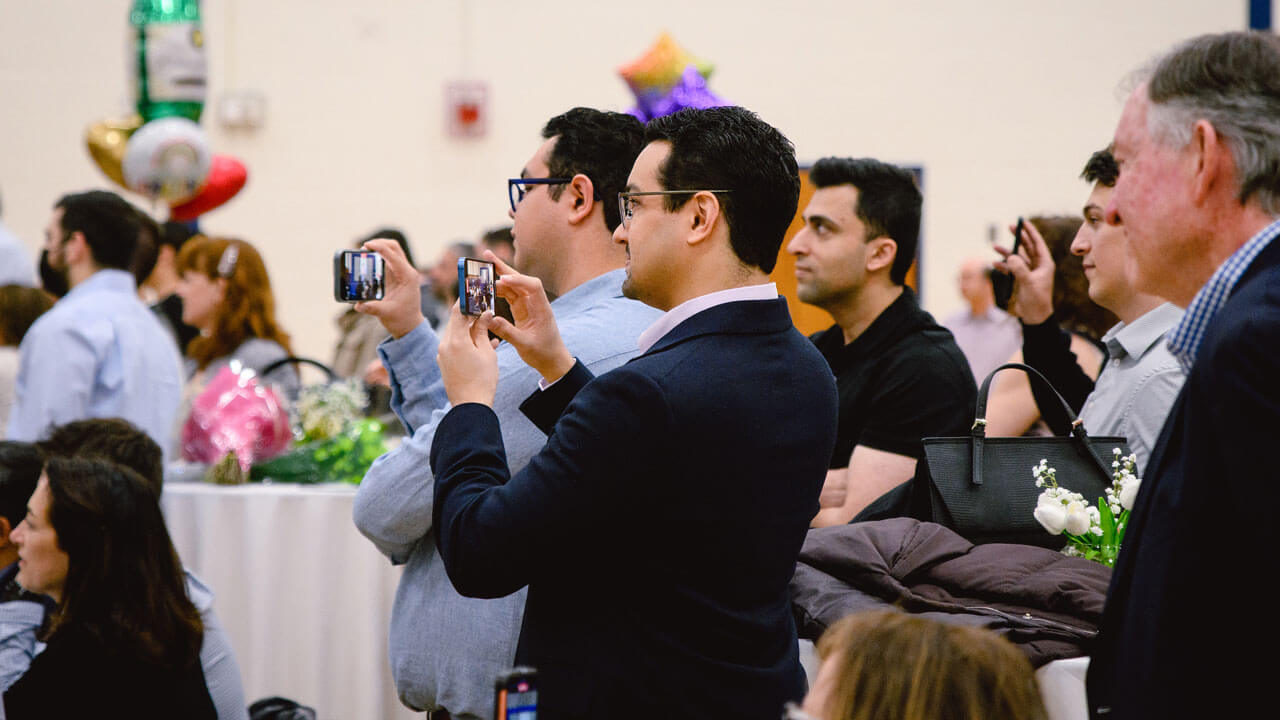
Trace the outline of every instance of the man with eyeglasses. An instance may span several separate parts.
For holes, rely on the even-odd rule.
[[[472,597],[499,597],[528,585],[528,603],[516,661],[537,667],[539,710],[555,718],[778,718],[785,701],[800,699],[805,683],[787,586],[817,502],[835,435],[836,388],[820,352],[793,327],[786,304],[768,278],[797,206],[799,182],[793,146],[782,134],[744,108],[686,110],[651,121],[620,202],[622,223],[613,236],[629,258],[623,292],[666,313],[640,336],[641,356],[597,378],[563,342],[537,280],[500,270],[499,293],[510,301],[517,324],[487,315],[473,322],[454,311],[438,354],[452,408],[438,426],[430,460],[436,476],[433,532],[455,588]],[[544,380],[521,408],[551,436],[545,448],[512,477],[503,452],[503,418],[490,409],[502,371],[487,338],[490,328],[514,345]]]
[[[439,338],[421,315],[416,274],[394,241],[374,240],[365,245],[387,259],[388,277],[384,300],[358,304],[355,309],[378,316],[392,337],[377,349],[391,380],[393,406],[411,437],[373,464],[362,483],[354,504],[354,523],[394,564],[405,564],[391,617],[390,662],[401,701],[411,708],[428,711],[429,717],[488,718],[493,714],[493,680],[512,666],[526,597],[523,589],[496,600],[462,598],[450,583],[432,537],[433,475],[428,459],[439,421],[449,409],[435,357]],[[658,316],[655,310],[621,296],[625,253],[610,237],[619,220],[614,199],[643,144],[643,126],[630,115],[577,108],[551,119],[542,130],[544,140],[516,178],[508,182],[516,248],[515,265],[540,280],[558,296],[551,308],[570,347],[598,373],[614,368],[636,354],[636,336]],[[546,443],[546,435],[520,413],[519,402],[537,388],[537,374],[521,361],[512,345],[504,345],[495,352],[503,375],[493,407],[502,421],[502,440],[511,466],[520,468]]]

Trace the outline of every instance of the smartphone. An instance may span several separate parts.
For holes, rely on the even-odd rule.
[[[334,298],[341,302],[357,302],[383,299],[385,291],[385,260],[375,252],[352,250],[344,250],[334,253]]]
[[[495,267],[492,262],[470,258],[459,258],[458,263],[458,292],[462,314],[477,316],[494,309],[495,301]]]
[[[519,666],[499,675],[495,684],[495,720],[537,720],[537,671],[532,667]]]
[[[997,271],[992,271],[991,276],[995,305],[1002,310],[1007,310],[1012,295],[1014,280],[1013,275]],[[1019,249],[1024,227],[1024,218],[1018,217],[1014,232],[1015,237],[1011,254],[1016,254]]]

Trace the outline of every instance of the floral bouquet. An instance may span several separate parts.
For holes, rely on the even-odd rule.
[[[343,482],[358,484],[374,460],[387,451],[382,425],[377,421],[360,417],[367,402],[366,394],[356,379],[322,385],[306,386],[301,391],[293,408],[295,419],[294,445],[290,451],[270,461],[254,464],[250,474],[251,480],[300,483]]]
[[[291,443],[289,415],[278,393],[262,383],[253,370],[243,368],[239,362],[235,361],[220,369],[194,399],[189,413],[181,429],[181,448],[183,460],[209,465],[205,478],[212,482],[223,484],[243,483],[252,463],[269,459],[286,451]]]
[[[1114,448],[1113,482],[1105,491],[1106,498],[1099,498],[1096,507],[1089,504],[1083,496],[1058,485],[1055,468],[1047,467],[1047,461],[1043,459],[1033,469],[1037,487],[1044,487],[1033,515],[1047,531],[1054,535],[1065,534],[1068,542],[1063,551],[1065,555],[1082,557],[1112,567],[1119,551],[1141,480],[1136,474],[1136,455],[1122,456],[1120,449]]]

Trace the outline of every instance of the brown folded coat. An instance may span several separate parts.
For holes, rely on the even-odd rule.
[[[1057,659],[1087,655],[1101,615],[1112,571],[1100,564],[1034,546],[1003,544],[975,545],[941,525],[902,517],[812,530],[807,535],[790,588],[800,637],[816,640],[826,628],[848,613],[889,607],[951,623],[984,626],[998,632],[1024,650],[1035,668]]]

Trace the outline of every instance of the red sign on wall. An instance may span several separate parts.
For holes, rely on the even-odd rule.
[[[477,138],[484,137],[487,131],[488,109],[488,84],[480,81],[454,81],[446,84],[445,91],[445,126],[449,136],[461,138]]]

